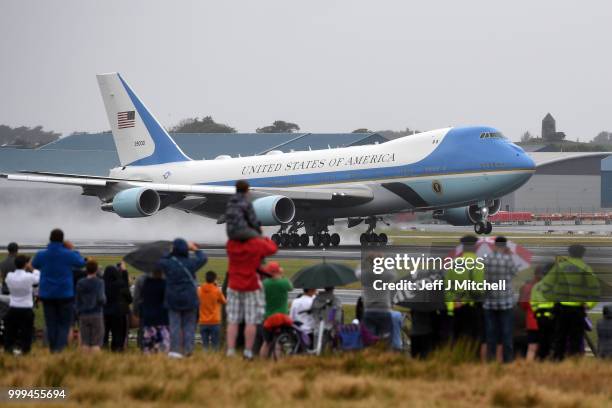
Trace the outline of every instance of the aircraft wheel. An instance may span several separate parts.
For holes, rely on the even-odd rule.
[[[324,247],[329,247],[331,243],[331,238],[329,234],[327,233],[326,233],[322,235],[321,240]]]
[[[295,248],[299,247],[300,243],[300,236],[297,234],[291,234],[291,246]]]
[[[289,234],[284,233],[282,234],[281,235],[281,246],[284,248],[289,247],[291,242],[291,238]]]
[[[276,233],[271,235],[271,239],[278,247],[281,243],[281,238],[280,234]]]
[[[340,243],[340,237],[338,233],[333,233],[330,238],[331,240],[331,245],[335,247],[337,247]]]
[[[303,234],[301,235],[300,236],[300,245],[303,247],[307,247],[309,243],[310,239],[310,238],[308,234]]]
[[[483,222],[479,222],[474,225],[474,230],[476,234],[483,234],[486,228],[485,224]]]
[[[362,246],[364,246],[368,244],[369,240],[369,235],[365,233],[362,233],[360,236],[360,242]]]
[[[491,223],[492,222],[487,221],[485,227],[484,235],[485,234],[490,234],[492,231],[493,227]]]
[[[314,234],[313,237],[313,243],[314,247],[319,247],[321,244],[321,235],[319,234]]]
[[[378,240],[380,244],[384,246],[387,245],[388,241],[388,236],[384,233],[382,233],[378,235]]]

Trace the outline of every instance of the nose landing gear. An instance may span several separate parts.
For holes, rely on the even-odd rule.
[[[493,228],[491,222],[487,221],[486,222],[480,221],[474,225],[474,230],[476,234],[489,234],[491,233]]]
[[[493,228],[491,222],[488,221],[489,211],[489,206],[486,205],[486,203],[482,203],[479,207],[473,206],[476,207],[470,215],[472,219],[476,221],[474,225],[474,230],[476,234],[490,234]]]

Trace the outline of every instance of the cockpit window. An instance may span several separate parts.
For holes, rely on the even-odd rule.
[[[485,133],[481,133],[480,138],[483,139],[495,138],[498,139],[505,139],[505,136],[500,132],[483,132]]]

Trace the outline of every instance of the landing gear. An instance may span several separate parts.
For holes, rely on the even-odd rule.
[[[490,234],[492,231],[493,227],[491,223],[492,222],[486,221],[484,222],[482,221],[478,222],[474,225],[474,230],[476,234]]]
[[[335,233],[331,234],[328,231],[328,225],[333,225],[333,220],[325,220],[302,222],[295,222],[291,224],[281,225],[279,231],[270,237],[279,247],[288,248],[308,247],[310,240],[310,236],[312,236],[312,242],[315,247],[337,247],[340,243],[341,239],[339,234]],[[305,233],[298,234],[298,230],[303,227],[306,229]]]
[[[366,219],[365,222],[368,226],[368,230],[360,235],[360,242],[362,246],[371,245],[378,245],[385,246],[388,242],[388,236],[384,233],[377,234],[373,231],[376,227],[377,221],[385,221],[380,217],[371,216]]]

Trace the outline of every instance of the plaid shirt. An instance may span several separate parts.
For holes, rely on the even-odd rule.
[[[511,255],[496,251],[485,258],[485,280],[489,283],[495,283],[505,281],[505,290],[489,290],[485,293],[485,297],[483,306],[485,309],[500,310],[507,310],[513,308],[515,303],[515,298],[512,286],[512,281],[516,274],[518,269],[513,260]]]

